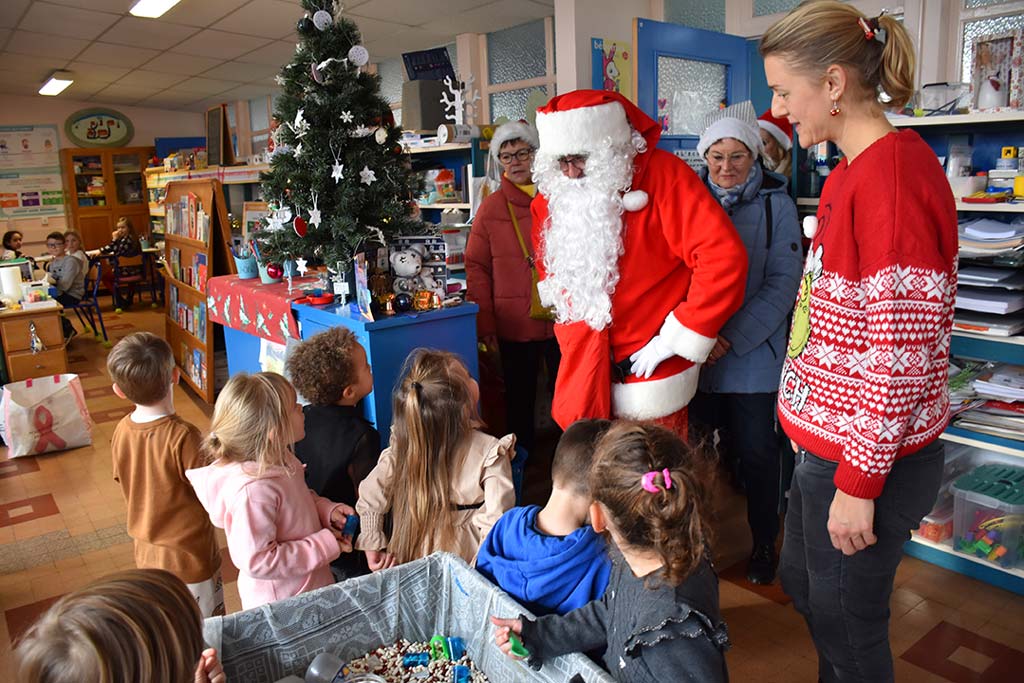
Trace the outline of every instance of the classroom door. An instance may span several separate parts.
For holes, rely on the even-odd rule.
[[[638,18],[634,22],[634,82],[637,88],[637,104],[647,114],[662,124],[663,131],[659,147],[687,159],[696,156],[695,147],[703,126],[703,116],[723,104],[729,105],[750,98],[749,44],[746,39],[731,35]]]

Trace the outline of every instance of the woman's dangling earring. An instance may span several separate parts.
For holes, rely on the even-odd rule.
[[[832,99],[832,106],[829,112],[831,116],[835,117],[840,114],[841,110],[838,99]]]

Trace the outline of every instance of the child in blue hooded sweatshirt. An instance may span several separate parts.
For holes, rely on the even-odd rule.
[[[588,481],[595,445],[611,424],[608,420],[586,419],[575,422],[565,431],[556,448],[552,465],[553,490],[545,507],[531,506],[513,508],[504,514],[494,526],[480,548],[477,558],[477,570],[537,615],[564,614],[602,596],[608,583],[612,567],[603,537],[595,532],[589,524],[589,508],[593,501]]]

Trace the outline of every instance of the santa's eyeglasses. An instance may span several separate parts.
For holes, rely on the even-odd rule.
[[[558,158],[558,162],[562,171],[566,171],[571,166],[579,170],[583,171],[587,160],[587,155],[566,155]]]
[[[509,164],[514,160],[527,161],[534,155],[534,149],[527,147],[514,152],[510,152],[500,153],[498,156],[499,161],[504,164]]]

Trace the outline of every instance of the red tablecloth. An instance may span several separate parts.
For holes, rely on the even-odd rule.
[[[261,283],[260,278],[244,279],[240,280],[236,274],[209,278],[207,285],[209,319],[217,323],[285,345],[288,338],[299,339],[299,331],[291,310],[292,301],[305,295],[299,288],[304,285],[312,285],[318,281],[314,278],[293,278],[292,294],[288,293],[287,281],[269,285]]]

